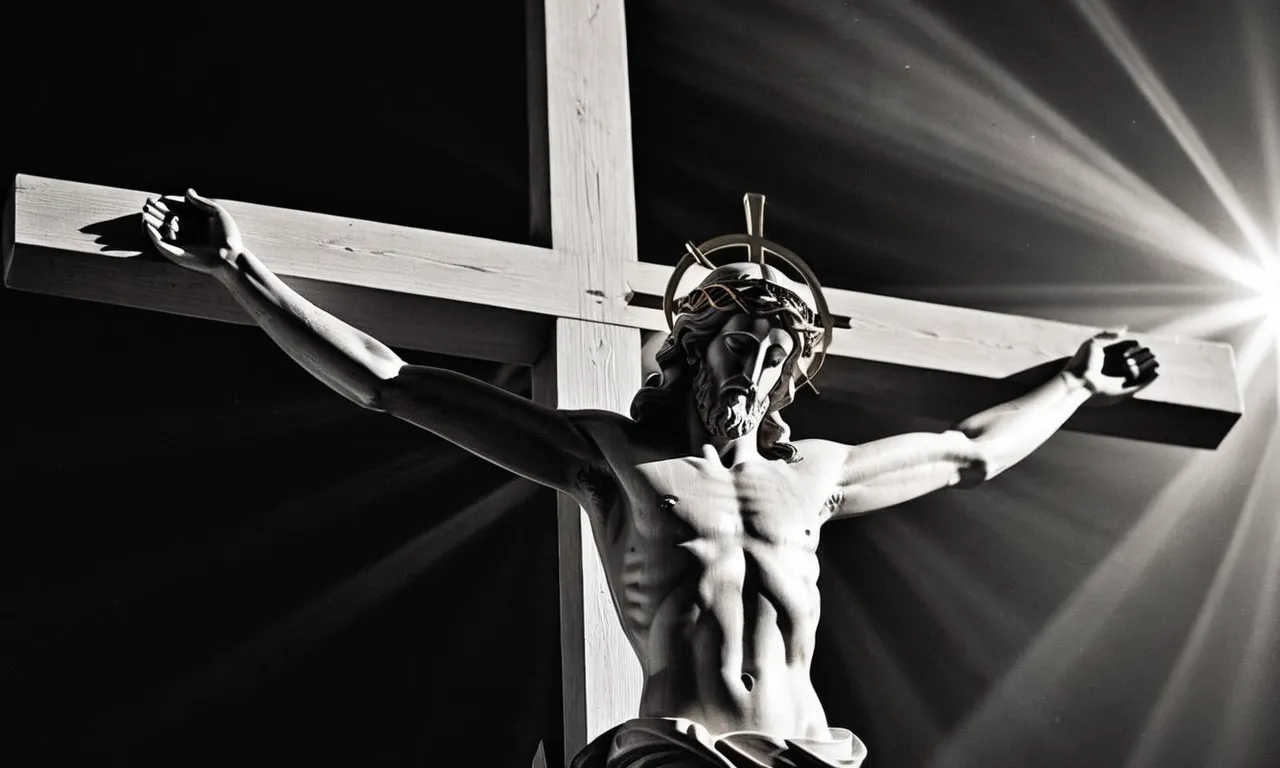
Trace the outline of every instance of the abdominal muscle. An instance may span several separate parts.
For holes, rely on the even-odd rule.
[[[624,560],[622,612],[625,624],[637,640],[647,674],[639,715],[649,717],[683,717],[697,722],[714,734],[742,731],[764,732],[779,738],[824,737],[828,734],[825,715],[809,677],[818,615],[817,564],[814,552],[760,552],[761,542],[714,543],[704,540],[681,544],[649,542],[645,553],[630,545]],[[780,572],[778,560],[787,561],[785,572]]]

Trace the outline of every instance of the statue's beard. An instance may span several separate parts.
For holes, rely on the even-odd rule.
[[[695,405],[704,427],[712,437],[735,439],[748,435],[757,428],[768,410],[769,398],[759,396],[754,387],[744,393],[737,390],[722,394],[718,391],[705,367],[699,365],[694,382],[694,397]]]

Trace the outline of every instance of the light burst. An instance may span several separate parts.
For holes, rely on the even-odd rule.
[[[1280,496],[1274,470],[1280,437],[1280,126],[1273,40],[1267,39],[1266,9],[1256,0],[1237,0],[1248,73],[1223,73],[1224,81],[1247,84],[1259,134],[1241,135],[1233,151],[1255,144],[1264,181],[1263,200],[1247,200],[1118,14],[1101,0],[1068,0],[1197,172],[1186,183],[1206,186],[1236,231],[1231,238],[1215,232],[1182,210],[941,17],[910,0],[865,3],[862,15],[843,25],[833,37],[877,61],[911,71],[886,86],[849,79],[813,77],[814,87],[799,94],[774,93],[771,98],[795,100],[795,114],[817,120],[814,129],[867,143],[922,172],[1026,208],[1120,245],[1120,256],[1177,262],[1220,281],[1213,285],[1040,285],[900,286],[885,292],[917,299],[948,299],[980,308],[1017,311],[1098,326],[1112,326],[1118,317],[1138,317],[1146,333],[1227,341],[1233,345],[1247,413],[1218,451],[1182,455],[1181,465],[1130,530],[1094,568],[935,752],[933,765],[996,764],[1009,757],[1010,729],[1041,728],[1064,687],[1076,690],[1091,673],[1083,660],[1114,639],[1114,622],[1168,563],[1167,553],[1186,544],[1187,531],[1208,530],[1211,515],[1234,515],[1232,533],[1181,650],[1148,711],[1127,761],[1132,768],[1163,763],[1189,731],[1197,731],[1213,764],[1245,764],[1254,748],[1249,729],[1265,715],[1257,681],[1277,674],[1274,649],[1280,646],[1275,591],[1280,580]],[[937,552],[926,556],[910,530],[886,525],[882,544],[912,564],[918,580],[953,583],[966,577],[961,568]],[[819,69],[833,54],[833,48],[795,40],[798,67]],[[1204,709],[1190,692],[1212,687],[1228,715],[1196,721]],[[957,634],[968,631],[957,616],[964,603],[950,603],[936,617]],[[1239,487],[1252,488],[1235,511],[1217,509]],[[975,637],[954,639],[969,656],[984,657]],[[1233,627],[1239,642],[1220,638],[1223,621]],[[998,596],[972,594],[969,602],[991,600],[994,611]],[[919,563],[950,573],[939,580]]]

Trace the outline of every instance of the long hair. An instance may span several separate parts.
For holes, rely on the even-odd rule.
[[[792,311],[778,311],[776,300],[769,303],[769,312],[752,300],[753,291],[735,291],[729,286],[719,285],[733,294],[734,301],[703,301],[685,303],[686,311],[677,315],[670,333],[656,355],[659,371],[651,375],[635,396],[630,407],[631,417],[640,424],[683,423],[696,372],[709,345],[730,317],[740,313],[766,317],[793,336],[793,350],[783,365],[782,376],[770,394],[768,409],[757,430],[759,451],[764,457],[793,463],[800,460],[799,450],[789,442],[790,429],[779,412],[794,400],[798,361],[812,350],[815,328],[812,316],[797,298]]]

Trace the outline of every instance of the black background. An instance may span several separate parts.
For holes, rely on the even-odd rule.
[[[509,479],[433,436],[356,408],[305,376],[257,330],[4,290],[0,295],[5,434],[3,561],[5,748],[32,766],[75,755],[100,763],[445,765],[457,750],[481,750],[470,764],[526,766],[540,737],[558,732],[559,682],[552,496],[542,491],[397,584],[383,599],[333,597],[337,587]],[[25,4],[8,25],[7,132],[0,170],[169,193],[193,186],[208,195],[522,242],[528,239],[528,144],[523,13],[476,2],[431,10],[365,2],[286,15],[221,7]],[[892,294],[897,286],[1069,282],[1207,284],[1194,269],[1127,254],[1101,236],[922,171],[890,151],[814,127],[831,124],[778,95],[807,90],[816,79],[908,88],[858,55],[855,6],[808,1],[780,5],[631,3],[628,17],[641,259],[672,264],[684,242],[741,230],[741,192],[767,192],[771,236],[802,254],[831,286]],[[922,765],[1134,521],[1188,451],[1065,434],[991,490],[910,505],[898,516],[849,521],[823,539],[825,618],[813,674],[833,724],[853,728],[872,748],[868,766]],[[1150,109],[1069,6],[1008,1],[929,6],[1178,204],[1227,238],[1231,228]],[[975,755],[1007,765],[1121,764],[1174,661],[1231,528],[1226,517],[1201,529],[1196,549],[1180,552],[1091,660],[1080,684],[1011,728],[1008,740]],[[1254,137],[1240,75],[1238,19],[1210,3],[1122,4],[1123,17],[1191,104],[1209,146],[1231,148]],[[820,436],[831,419],[856,420],[866,437],[926,425],[908,418],[803,401],[793,409],[796,434]],[[1250,153],[1228,151],[1221,157],[1246,191],[1263,185]],[[487,378],[495,364],[405,354]],[[1088,322],[1125,322],[1134,306],[1092,307]],[[999,600],[977,599],[948,573],[961,573]],[[1238,509],[1244,488],[1221,496],[1222,510]],[[955,635],[955,610],[976,632]],[[1049,514],[1058,530],[1026,522]],[[527,371],[509,385],[527,393]]]

